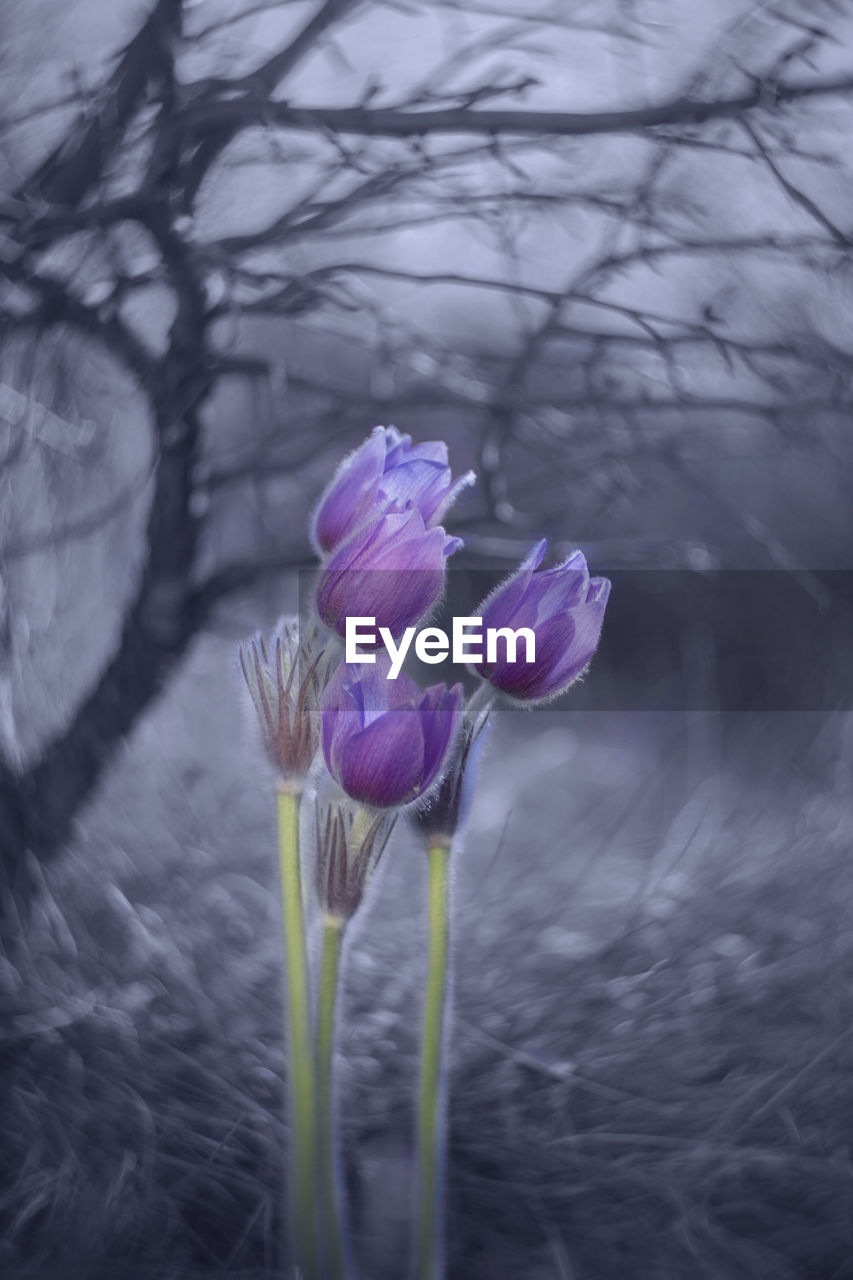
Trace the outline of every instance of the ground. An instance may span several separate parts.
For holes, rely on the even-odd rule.
[[[451,1280],[608,1280],[612,1277],[825,1280],[853,1278],[853,1095],[851,785],[850,716],[639,715],[551,710],[502,714],[486,754],[467,841],[455,856],[447,1263]],[[232,634],[203,637],[174,686],[138,729],[80,822],[73,847],[47,872],[27,951],[1,972],[11,1016],[5,1025],[0,1268],[11,1279],[238,1276],[251,1280],[283,1275],[287,1131],[283,1088],[281,950],[270,789],[234,672]],[[419,994],[423,965],[424,858],[412,831],[400,829],[348,946],[340,1048],[340,1111],[361,1277],[400,1280],[406,1271]]]

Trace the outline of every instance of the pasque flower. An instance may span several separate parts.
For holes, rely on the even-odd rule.
[[[271,763],[285,782],[292,783],[306,776],[319,743],[319,700],[328,667],[323,637],[317,624],[300,625],[297,619],[282,619],[271,636],[258,635],[240,646],[239,657],[242,672],[258,717],[264,749]]]
[[[333,551],[359,527],[385,511],[400,511],[410,504],[419,511],[426,527],[436,525],[460,491],[475,480],[473,472],[468,472],[454,483],[448,461],[447,445],[436,440],[412,446],[411,436],[401,434],[393,427],[378,426],[360,447],[343,462],[321,497],[314,515],[312,531],[314,543],[321,555]]]
[[[449,690],[441,683],[423,691],[403,673],[392,681],[387,678],[390,662],[381,654],[373,664],[340,665],[329,681],[321,702],[323,756],[330,773],[350,797],[366,805],[385,809],[405,805],[422,796],[439,776],[457,727],[463,688],[458,684]]]
[[[298,619],[282,620],[271,637],[258,636],[240,647],[240,665],[257,714],[266,753],[279,775],[276,803],[288,998],[286,1005],[288,1071],[292,1140],[291,1217],[297,1270],[310,1277],[318,1275],[316,1198],[317,1194],[315,1056],[312,1040],[305,923],[303,909],[299,811],[305,780],[320,742],[319,700],[330,664],[329,638],[316,621],[301,626]]]
[[[545,554],[547,542],[543,540],[535,546],[516,572],[484,601],[479,610],[485,628],[531,628],[535,635],[535,661],[508,662],[504,646],[498,646],[498,661],[478,664],[476,670],[496,688],[518,700],[533,702],[553,697],[564,691],[584,672],[598,645],[611,583],[602,577],[590,578],[585,558],[579,550],[558,566],[537,572]]]
[[[489,718],[494,694],[484,685],[480,690],[490,695],[483,699],[476,693],[465,707],[460,718],[460,727],[439,781],[422,803],[416,806],[411,813],[411,820],[422,833],[428,844],[444,843],[449,846],[454,837],[464,829],[472,803],[480,757],[488,737],[490,727]]]
[[[376,628],[387,627],[395,637],[424,617],[433,607],[444,589],[445,559],[462,545],[461,539],[448,536],[442,527],[427,529],[421,512],[413,504],[398,512],[386,512],[358,530],[334,551],[321,573],[317,588],[316,603],[319,615],[325,624],[343,636],[347,616],[374,617]]]
[[[351,919],[360,906],[366,889],[383,853],[397,818],[395,810],[366,808],[338,792],[337,795],[321,793],[315,802],[316,855],[315,864],[316,887],[319,904],[326,915],[344,921]]]

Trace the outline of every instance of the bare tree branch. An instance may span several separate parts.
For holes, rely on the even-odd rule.
[[[842,247],[849,247],[853,240],[832,222],[806,193],[792,183],[784,174],[756,130],[748,120],[742,120],[741,126],[754,145],[757,152],[784,192],[800,207]]]
[[[447,134],[554,136],[588,136],[631,133],[664,126],[699,126],[715,120],[736,119],[751,111],[774,109],[798,101],[848,95],[853,91],[853,75],[844,75],[824,80],[757,85],[748,92],[703,102],[677,97],[649,107],[592,113],[527,110],[482,110],[459,108],[414,111],[394,108],[298,106],[286,101],[258,100],[251,96],[192,104],[184,113],[185,126],[189,135],[202,139],[256,124],[303,130],[325,129],[338,133],[377,137],[408,137]]]
[[[297,538],[276,544],[277,525],[253,530],[255,552],[241,544],[207,569],[208,531],[218,540],[217,511],[241,510],[251,496],[261,526],[274,477],[293,475],[322,448],[343,446],[354,427],[420,411],[464,417],[479,451],[487,503],[468,524],[522,530],[535,513],[559,532],[567,485],[597,486],[601,505],[629,492],[625,456],[696,484],[688,428],[711,421],[745,430],[745,453],[766,437],[793,448],[792,420],[849,413],[851,358],[819,335],[781,323],[757,336],[738,330],[713,284],[676,306],[666,288],[684,265],[696,264],[710,281],[716,263],[786,261],[820,272],[848,259],[853,231],[824,213],[822,195],[789,177],[790,158],[843,166],[842,149],[795,139],[796,104],[851,98],[853,72],[796,80],[800,45],[760,52],[770,69],[743,73],[746,89],[718,90],[731,82],[731,39],[681,92],[650,105],[591,112],[514,109],[494,102],[535,83],[526,63],[489,67],[482,55],[529,53],[528,33],[589,26],[551,5],[518,18],[487,0],[469,12],[508,20],[459,45],[390,105],[376,71],[344,106],[310,106],[287,96],[286,80],[346,19],[382,12],[365,0],[329,0],[315,4],[294,35],[247,74],[196,76],[198,41],[187,58],[182,0],[148,0],[151,10],[57,147],[1,205],[4,332],[75,331],[129,369],[150,411],[151,496],[140,566],[115,650],[64,726],[23,775],[0,761],[0,832],[7,886],[17,887],[29,857],[55,853],[121,740],[152,701],[219,600],[302,563],[308,548]],[[258,163],[251,131],[299,172],[252,232],[249,220],[205,242],[195,225],[196,197],[206,176],[233,178],[238,163]],[[811,221],[799,231],[796,218],[764,230],[703,216],[701,189],[679,181],[693,149],[703,165],[751,166],[765,190],[781,189]],[[95,486],[73,511],[29,539],[9,533],[5,558],[77,539],[118,515],[130,491],[110,498]],[[205,414],[226,377],[236,377],[258,411],[257,432],[224,437]],[[636,164],[601,175],[580,148],[548,145],[553,138],[592,139],[630,134]],[[425,330],[401,285],[444,290],[447,318],[459,304],[464,335]],[[455,257],[399,256],[407,232],[435,223],[462,229]],[[555,239],[555,263],[523,269],[523,243],[541,227]],[[196,31],[200,40],[271,6],[249,2],[243,11]],[[500,352],[489,346],[491,311],[508,316]],[[754,523],[745,531],[773,559],[778,543]],[[4,482],[24,452],[22,435],[6,446]],[[157,295],[158,327],[137,318],[147,292]],[[253,345],[268,316],[278,325],[273,356],[265,338]],[[582,232],[562,259],[571,209]],[[341,240],[371,235],[366,252],[340,249]],[[247,143],[230,169],[225,149],[242,135]],[[645,289],[657,270],[666,286],[658,298]],[[459,142],[431,147],[429,139],[454,136]]]
[[[136,111],[159,61],[164,42],[179,32],[184,0],[158,0],[151,13],[124,51],[115,70],[99,96],[99,109],[89,117],[84,117],[27,179],[17,193],[17,198],[26,201],[42,201],[50,205],[75,205],[95,186],[103,172],[105,154],[113,148],[116,136],[121,134]]]
[[[242,88],[253,96],[259,91],[265,95],[270,95],[310,50],[329,27],[347,12],[353,10],[361,0],[325,0],[289,44],[273,55],[239,82],[229,83],[229,92]],[[188,167],[184,208],[190,207],[209,169],[233,137],[244,125],[239,121],[235,121],[216,137],[203,140]]]

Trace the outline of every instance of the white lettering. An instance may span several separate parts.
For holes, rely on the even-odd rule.
[[[432,664],[444,661],[449,651],[449,641],[446,633],[439,628],[431,627],[419,632],[416,639],[415,650],[417,658],[425,663]]]
[[[397,679],[416,630],[413,626],[406,629],[401,638],[399,646],[395,645],[393,635],[387,627],[380,627],[379,632],[388,653],[391,658],[391,664],[388,679]]]
[[[379,627],[377,636],[374,617],[347,617],[345,623],[345,661],[349,664],[376,663],[376,647],[381,641],[390,659],[388,678],[397,680],[414,640],[414,652],[420,661],[429,664],[440,663],[452,655],[452,661],[459,664],[483,662],[483,629],[481,616],[453,617],[452,624],[452,644],[445,631],[437,627],[428,627],[419,631],[413,626],[406,628],[398,641],[388,627]],[[498,641],[503,639],[506,662],[535,662],[535,630],[523,626],[516,630],[505,628],[486,628],[485,636],[486,662],[491,665],[498,661]],[[519,642],[524,639],[524,659],[518,656]],[[360,646],[371,646],[366,651]]]
[[[514,631],[508,627],[487,629],[487,655],[486,660],[489,665],[498,662],[497,647],[498,638],[504,638],[506,659],[510,663],[517,663],[517,644],[519,637],[523,637],[525,644],[525,663],[531,663],[535,661],[535,633],[532,629],[524,627]]]
[[[482,650],[474,653],[468,651],[468,645],[481,643],[481,634],[476,635],[466,635],[467,628],[476,628],[481,633],[482,619],[478,616],[473,617],[453,617],[453,662],[462,664],[472,662],[476,663],[482,661]]]
[[[345,660],[347,664],[366,663],[376,663],[375,653],[361,653],[357,647],[361,644],[375,644],[376,638],[374,632],[359,631],[361,627],[373,627],[376,620],[372,617],[347,617],[345,621]]]

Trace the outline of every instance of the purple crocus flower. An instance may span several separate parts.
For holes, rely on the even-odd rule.
[[[320,555],[332,552],[361,525],[386,510],[400,511],[410,504],[419,511],[426,527],[436,526],[462,489],[474,481],[474,473],[470,471],[453,483],[446,443],[435,441],[412,445],[410,435],[402,435],[393,427],[378,426],[355,452],[345,459],[321,497],[313,518],[312,537]]]
[[[478,664],[477,671],[496,688],[514,698],[527,702],[549,699],[563,692],[584,672],[598,645],[611,583],[605,578],[590,578],[585,556],[578,550],[559,566],[536,573],[546,552],[547,542],[543,539],[533,549],[514,574],[485,600],[479,610],[485,628],[530,628],[535,633],[535,661],[526,663],[523,643],[519,646],[518,661],[509,663],[504,644],[498,644],[498,660],[491,664]]]
[[[378,655],[375,664],[340,665],[327,686],[321,702],[322,746],[327,769],[350,797],[366,805],[385,809],[405,805],[423,796],[438,776],[456,732],[462,695],[460,683],[449,690],[441,683],[423,691],[404,673],[392,681],[387,678],[390,663],[384,655]]]
[[[388,512],[358,530],[331,555],[321,574],[316,593],[317,610],[324,624],[344,636],[347,616],[374,617],[376,627],[387,627],[395,637],[420,620],[432,609],[443,591],[445,578],[445,559],[462,545],[461,539],[447,536],[442,527],[426,529],[422,515],[416,507],[410,506],[402,512]]]

